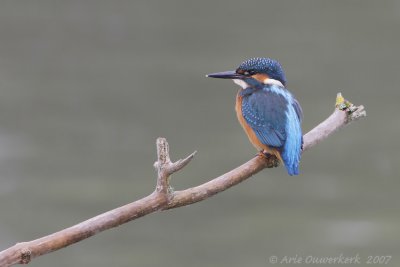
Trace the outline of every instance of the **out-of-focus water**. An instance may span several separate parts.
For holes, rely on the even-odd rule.
[[[283,63],[289,81],[288,86],[300,101],[304,111],[304,131],[309,130],[332,112],[336,93],[340,91],[354,103],[366,105],[368,117],[339,132],[303,156],[300,177],[289,177],[283,168],[263,171],[248,181],[210,199],[192,206],[151,215],[62,250],[34,260],[30,266],[269,266],[269,256],[301,256],[330,257],[359,255],[364,266],[368,256],[392,255],[390,266],[400,265],[400,201],[398,192],[400,184],[399,150],[400,118],[399,106],[400,92],[398,84],[400,60],[400,1],[239,1],[2,1],[0,12],[0,250],[17,242],[34,239],[72,225],[105,211],[147,195],[155,185],[155,139],[160,135],[168,138],[173,159],[198,150],[196,159],[172,179],[173,187],[181,189],[200,184],[246,161],[256,153],[237,122],[233,109],[236,87],[232,82],[206,79],[205,73],[234,69],[242,60],[256,56],[274,57]]]

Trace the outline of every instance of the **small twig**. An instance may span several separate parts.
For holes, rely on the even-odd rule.
[[[68,246],[85,239],[105,230],[112,228],[144,216],[155,211],[175,208],[195,203],[208,198],[233,186],[245,180],[265,168],[276,166],[276,157],[263,157],[257,156],[246,163],[210,181],[199,186],[180,191],[172,192],[170,185],[170,176],[185,167],[193,158],[196,152],[192,153],[187,157],[176,162],[171,162],[169,154],[169,147],[165,138],[157,138],[157,161],[154,165],[158,172],[156,189],[152,194],[134,202],[107,212],[97,216],[71,227],[41,238],[32,241],[20,243],[0,252],[0,267],[6,267],[17,264],[27,264],[34,258]],[[334,132],[353,121],[366,116],[363,106],[355,106],[343,98],[339,92],[336,101],[336,108],[332,115],[309,132],[304,137],[303,151],[307,150],[326,138]]]
[[[170,166],[170,170],[171,174],[179,171],[185,167],[194,157],[197,152],[198,151],[194,151],[194,152],[185,158],[184,159],[180,159],[176,162],[174,163]]]
[[[321,141],[327,138],[331,134],[352,122],[366,116],[366,112],[363,105],[356,106],[351,103],[343,98],[341,93],[338,93],[336,99],[336,107],[333,113],[329,117],[314,128],[306,134],[303,138],[304,142],[303,147],[303,151],[305,151],[319,143]]]

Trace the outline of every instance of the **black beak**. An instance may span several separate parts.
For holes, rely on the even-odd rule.
[[[223,71],[225,72],[212,73],[205,76],[208,77],[215,78],[230,79],[242,79],[246,77],[246,76],[239,74],[234,71]]]

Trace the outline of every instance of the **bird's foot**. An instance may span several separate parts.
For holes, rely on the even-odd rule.
[[[280,161],[275,155],[265,152],[267,151],[262,150],[260,152],[259,150],[258,156],[259,156],[265,159],[267,167],[268,168],[278,167],[280,165]]]

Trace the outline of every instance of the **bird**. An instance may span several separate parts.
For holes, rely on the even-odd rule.
[[[294,96],[286,87],[287,82],[284,70],[278,61],[270,58],[264,58],[253,58],[246,60],[239,65],[236,70],[212,73],[205,76],[212,78],[232,79],[240,88],[236,96],[236,103],[235,108],[238,120],[246,133],[250,141],[263,156],[274,155],[285,165],[288,174],[291,176],[299,174],[299,167],[301,156],[303,141],[301,124],[303,119],[303,114],[301,106]]]

